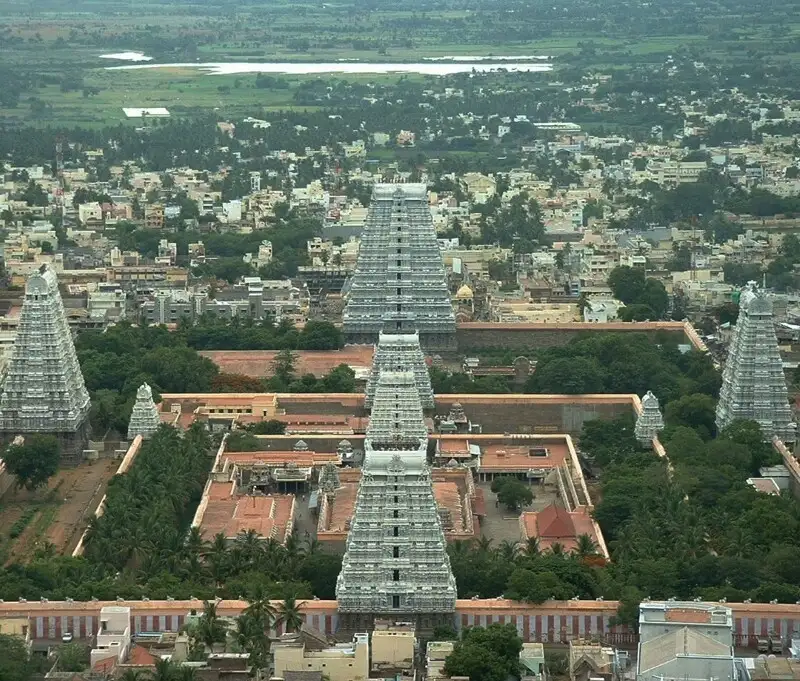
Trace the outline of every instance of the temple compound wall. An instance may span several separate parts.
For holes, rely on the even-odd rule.
[[[564,643],[574,639],[592,637],[616,645],[634,644],[637,640],[637,634],[626,626],[612,624],[618,605],[617,601],[551,601],[536,605],[500,599],[457,600],[453,624],[458,629],[470,626],[487,626],[494,623],[510,623],[516,627],[524,641]],[[0,603],[0,617],[29,616],[31,636],[36,643],[60,642],[64,633],[72,633],[76,639],[87,639],[97,634],[101,609],[105,606],[131,607],[131,629],[133,633],[152,632],[178,632],[192,613],[202,613],[203,603],[199,600],[180,601],[56,601]],[[756,646],[756,639],[775,631],[788,646],[793,632],[800,627],[800,605],[749,603],[725,603],[734,613],[734,644],[741,646]],[[305,623],[331,636],[335,635],[339,625],[336,601],[307,601],[301,606]],[[238,616],[248,604],[243,601],[222,600],[217,607],[219,616]],[[271,635],[283,633],[281,625]]]
[[[546,348],[566,345],[572,340],[585,333],[643,333],[654,340],[665,335],[676,340],[680,344],[689,344],[700,350],[706,350],[705,346],[689,322],[647,322],[625,323],[621,322],[599,323],[589,323],[577,322],[560,324],[540,323],[518,324],[507,324],[488,322],[463,322],[457,324],[456,339],[459,353],[467,353],[492,348],[515,349]]]
[[[579,435],[585,422],[594,419],[612,419],[625,414],[634,413],[636,395],[492,395],[448,394],[435,396],[436,412],[445,415],[454,403],[460,403],[469,421],[481,424],[484,433],[507,433],[534,434],[564,433],[572,435]]]

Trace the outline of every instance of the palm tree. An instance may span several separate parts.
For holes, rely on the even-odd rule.
[[[275,619],[276,611],[262,585],[258,585],[254,590],[248,606],[243,612],[253,617],[261,624],[262,630],[267,635]]]
[[[221,532],[216,534],[213,540],[204,553],[204,559],[208,562],[212,576],[219,587],[225,576],[225,571],[228,561],[228,549],[225,534]]]
[[[219,619],[216,609],[216,603],[205,602],[203,608],[203,614],[197,623],[194,629],[194,638],[198,639],[204,646],[207,651],[211,652],[215,643],[225,643],[227,632],[225,624]]]
[[[490,538],[481,536],[477,541],[476,546],[480,553],[488,553],[490,549],[493,540]]]
[[[565,549],[564,545],[559,542],[555,542],[550,545],[549,550],[550,554],[556,556],[561,556],[565,555]]]
[[[244,559],[248,562],[252,563],[261,552],[263,537],[254,529],[243,530],[236,536],[235,541],[237,545],[241,548]]]
[[[195,681],[197,677],[196,676],[196,668],[192,667],[180,666],[174,672],[173,677],[174,681]]]
[[[175,671],[175,666],[169,659],[160,659],[156,661],[154,670],[150,674],[150,681],[174,681]]]
[[[519,552],[519,548],[518,543],[507,540],[503,540],[498,547],[497,551],[502,559],[506,562],[513,562],[516,558]]]
[[[540,551],[539,539],[536,537],[529,537],[526,542],[522,550],[525,556],[530,557],[539,555]]]
[[[581,558],[585,558],[596,555],[597,551],[597,546],[594,540],[586,533],[578,535],[577,540],[577,544],[574,553]]]
[[[298,603],[294,597],[286,597],[280,605],[277,617],[277,621],[284,624],[286,632],[296,631],[300,629],[304,623],[304,619],[301,613],[301,609],[303,602]]]
[[[119,677],[118,681],[143,681],[145,677],[144,676],[144,672],[140,671],[132,670],[127,670]]]
[[[472,542],[461,540],[456,540],[448,545],[448,550],[452,558],[465,557],[470,554],[472,546]]]

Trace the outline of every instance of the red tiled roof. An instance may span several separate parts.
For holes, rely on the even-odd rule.
[[[148,650],[142,646],[138,645],[134,645],[131,650],[126,664],[138,666],[154,666],[158,658],[155,656]]]
[[[569,513],[565,509],[554,504],[550,504],[537,514],[536,522],[537,530],[537,534],[540,538],[549,539],[574,538],[576,534],[574,525]]]

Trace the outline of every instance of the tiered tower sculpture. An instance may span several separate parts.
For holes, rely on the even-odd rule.
[[[642,410],[636,420],[634,433],[637,440],[643,447],[652,447],[652,441],[656,436],[664,427],[664,421],[661,413],[658,398],[649,390],[642,399]]]
[[[750,282],[740,296],[740,311],[723,373],[723,382],[716,412],[716,429],[721,430],[737,419],[748,419],[758,422],[762,429],[765,439],[770,440],[775,436],[785,442],[795,442],[796,428],[789,403],[786,382],[774,327],[772,303],[765,293],[757,290],[754,282]]]
[[[365,440],[365,461],[341,572],[338,579],[336,592],[341,625],[346,629],[360,630],[371,625],[375,617],[414,619],[419,626],[426,629],[451,620],[455,609],[456,587],[446,548],[446,542],[434,497],[427,459],[428,435],[413,372],[382,372],[376,389],[371,417]]]
[[[158,428],[161,422],[158,411],[153,399],[151,387],[145,382],[138,388],[136,399],[129,422],[128,431],[128,437],[132,439],[137,435],[142,435],[143,438],[147,438],[153,434]]]
[[[413,372],[423,409],[429,409],[434,407],[433,392],[430,377],[417,333],[409,334],[390,334],[381,332],[376,350],[370,375],[367,382],[366,390],[365,407],[369,410],[372,406],[380,374],[384,371],[401,371],[408,370]]]
[[[59,437],[62,449],[62,459],[69,460],[78,458],[86,441],[90,400],[80,369],[61,297],[55,272],[47,264],[28,277],[15,344],[0,396],[0,431],[7,436],[32,433],[49,433]]]
[[[422,347],[428,350],[455,350],[455,319],[447,286],[443,262],[427,200],[427,190],[424,184],[376,184],[362,235],[358,258],[343,316],[343,328],[347,341],[353,343],[376,343],[380,331],[404,334],[418,332]]]

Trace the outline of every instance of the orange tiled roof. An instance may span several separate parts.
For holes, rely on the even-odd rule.
[[[711,614],[710,610],[705,610],[697,608],[668,608],[665,612],[665,619],[670,622],[687,623],[711,623]]]
[[[324,351],[296,351],[296,371],[298,375],[310,373],[319,378],[341,364],[350,366],[367,368],[371,366],[374,352],[374,345],[351,345],[340,350]],[[273,363],[279,351],[202,351],[200,354],[212,360],[224,373],[236,373],[256,378],[270,377],[273,372]]]

